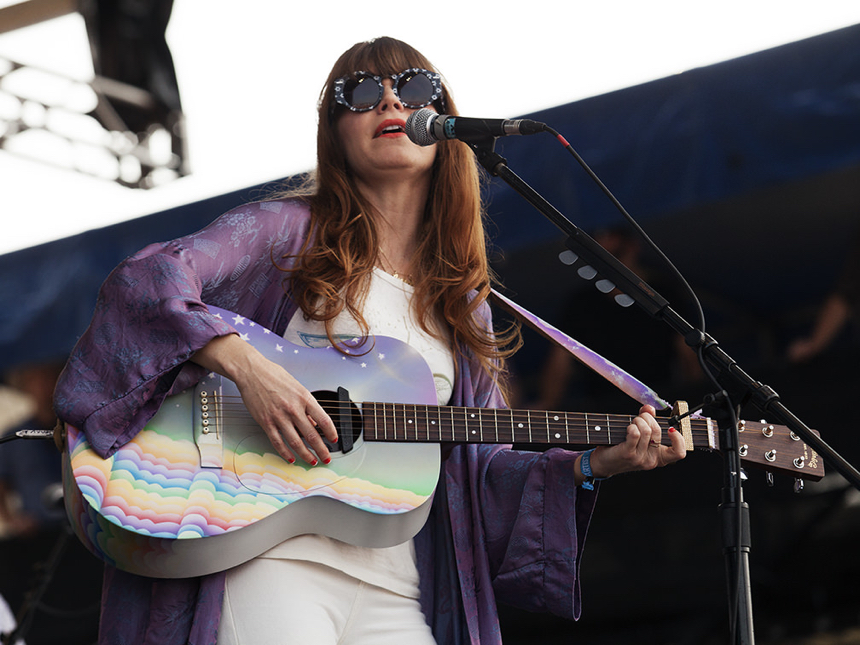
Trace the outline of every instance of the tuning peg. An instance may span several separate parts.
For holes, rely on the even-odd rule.
[[[770,488],[774,486],[774,477],[772,472],[766,472],[766,480],[767,484]]]
[[[803,491],[804,487],[804,480],[800,478],[795,478],[794,483],[794,491],[795,493],[799,493]]]

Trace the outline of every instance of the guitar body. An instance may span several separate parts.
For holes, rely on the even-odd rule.
[[[241,564],[293,536],[309,533],[320,534],[361,546],[384,547],[407,541],[421,529],[428,515],[440,469],[439,446],[433,443],[364,442],[359,434],[349,451],[333,450],[330,465],[289,464],[275,452],[263,430],[252,421],[242,405],[235,383],[212,373],[197,386],[167,399],[159,412],[137,436],[106,460],[95,453],[79,430],[68,426],[64,473],[66,508],[77,536],[95,555],[125,571],[151,577],[192,577],[219,571]],[[394,402],[436,404],[436,392],[431,372],[419,354],[398,340],[379,337],[370,351],[360,348],[350,357],[330,348],[313,349],[292,345],[271,332],[229,312],[209,308],[229,319],[248,342],[286,369],[312,392],[347,389],[352,400],[381,400]]]

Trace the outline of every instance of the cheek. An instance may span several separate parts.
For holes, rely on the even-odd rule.
[[[354,121],[348,118],[349,115],[343,115],[337,122],[335,126],[335,136],[340,147],[348,164],[352,166],[352,162],[355,157],[354,151],[357,139],[355,135],[355,126]]]

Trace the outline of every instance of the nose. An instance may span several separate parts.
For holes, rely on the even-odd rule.
[[[404,107],[393,90],[393,82],[390,78],[383,80],[383,94],[378,106],[377,109],[382,112],[389,110],[403,110]]]

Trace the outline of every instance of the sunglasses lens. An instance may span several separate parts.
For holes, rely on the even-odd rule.
[[[357,110],[366,110],[370,109],[376,105],[380,99],[381,89],[377,82],[373,78],[367,77],[363,77],[353,81],[348,82],[344,88],[344,97],[348,104]]]
[[[423,73],[417,72],[405,74],[400,80],[398,87],[398,94],[400,99],[405,106],[411,108],[419,108],[431,104],[434,91],[432,81]]]

